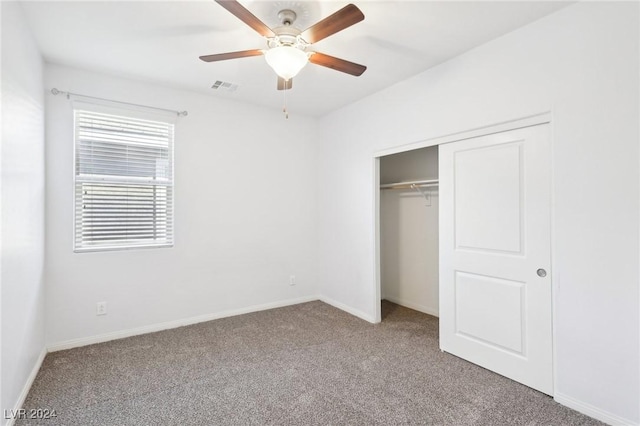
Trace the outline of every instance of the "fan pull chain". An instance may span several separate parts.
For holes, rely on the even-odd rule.
[[[286,96],[287,90],[286,86],[287,86],[288,81],[285,81],[284,85],[283,96],[283,112],[285,116],[285,120],[289,118],[289,115],[287,109]]]

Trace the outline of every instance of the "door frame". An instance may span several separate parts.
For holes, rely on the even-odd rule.
[[[553,152],[554,130],[551,110],[537,114],[453,133],[416,142],[401,145],[374,152],[372,162],[373,171],[374,217],[374,277],[374,300],[372,300],[372,312],[374,312],[374,323],[381,323],[381,275],[380,228],[380,158],[385,156],[432,146],[445,144],[482,136],[544,124],[549,124],[551,150],[550,203],[551,265],[552,325],[552,354],[553,386],[557,389],[556,358],[556,328],[555,321],[556,315],[555,290],[556,276],[554,265],[555,249],[555,213],[554,204],[555,194],[554,187]]]

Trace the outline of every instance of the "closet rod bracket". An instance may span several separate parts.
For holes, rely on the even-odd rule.
[[[427,206],[431,206],[431,202],[430,193],[428,192],[423,191],[420,187],[414,183],[412,184],[411,185],[411,189],[412,188],[418,192],[424,197],[426,202],[425,205]]]

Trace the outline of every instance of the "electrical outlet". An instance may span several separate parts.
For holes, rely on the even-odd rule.
[[[96,306],[96,315],[100,316],[101,315],[106,315],[107,313],[107,302],[98,302]]]
[[[290,275],[289,282],[290,286],[295,286],[296,284],[296,279],[295,275]]]

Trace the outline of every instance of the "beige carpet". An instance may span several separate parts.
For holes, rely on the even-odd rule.
[[[27,399],[25,407],[55,410],[58,417],[48,420],[17,421],[17,425],[217,425],[221,424],[336,425],[386,425],[409,424],[458,425],[596,425],[600,423],[556,403],[549,397],[484,369],[438,350],[438,319],[383,301],[383,322],[375,326],[318,301],[299,305],[255,313],[49,354],[46,358]]]

